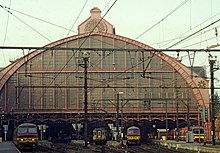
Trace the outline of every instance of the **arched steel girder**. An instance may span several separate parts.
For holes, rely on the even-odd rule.
[[[203,78],[198,77],[194,78],[193,79],[191,75],[191,70],[184,65],[173,58],[163,53],[159,53],[154,55],[160,58],[167,63],[173,67],[177,73],[179,73],[186,82],[188,86],[193,88],[192,90],[194,98],[198,103],[197,102],[198,107],[200,106],[204,106],[204,105],[208,106],[209,102],[209,100],[208,89],[203,89],[199,88],[199,82],[202,82],[206,84],[204,85],[208,85],[208,81]],[[88,33],[84,33],[86,34],[76,35],[59,40],[45,46],[44,47],[53,49],[53,47],[78,39],[90,36],[94,36],[94,35],[106,37],[119,40],[124,42],[129,43],[140,48],[142,48],[148,50],[152,49],[152,51],[155,51],[155,49],[147,45],[142,43],[125,37],[112,34],[108,33],[94,33],[90,34]],[[40,50],[36,50],[17,60],[13,63],[1,71],[0,78],[0,89],[1,91],[4,85],[11,76],[12,75],[24,64],[31,59],[40,54],[47,51],[48,50],[44,50],[38,49]]]
[[[208,90],[207,85],[208,87],[208,81],[203,78],[197,76],[199,75],[195,74],[195,76],[192,76],[191,73],[191,69],[187,68],[186,66],[165,54],[158,54],[160,57],[162,59],[174,68],[182,77],[186,82],[189,87],[190,88],[191,88],[193,92],[192,92],[194,97],[198,103],[197,102],[198,107],[201,106],[205,106],[209,107],[209,99]],[[204,85],[204,86],[202,89],[200,86],[201,81]]]

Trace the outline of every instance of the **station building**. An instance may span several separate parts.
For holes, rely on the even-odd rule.
[[[91,10],[91,16],[78,26],[78,34],[58,40],[35,50],[24,56],[14,61],[9,65],[0,71],[0,106],[2,118],[2,124],[15,124],[23,121],[44,122],[48,120],[66,120],[69,122],[75,122],[84,121],[85,113],[84,105],[86,100],[88,104],[88,119],[91,123],[94,120],[101,120],[114,123],[117,118],[126,125],[129,122],[139,124],[143,124],[152,128],[164,129],[168,120],[168,128],[170,128],[199,125],[204,126],[199,109],[204,107],[209,109],[210,99],[209,101],[208,81],[198,71],[202,70],[201,66],[197,72],[183,64],[178,60],[146,44],[116,34],[113,25],[101,17],[101,11],[96,7]],[[85,90],[87,95],[85,100]]]

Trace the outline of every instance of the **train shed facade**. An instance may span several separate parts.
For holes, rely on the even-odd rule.
[[[119,105],[120,112],[123,112],[123,120],[146,120],[150,121],[157,120],[163,121],[167,119],[174,121],[178,119],[185,121],[188,119],[196,121],[200,120],[198,116],[200,107],[209,107],[209,100],[208,81],[196,73],[176,59],[143,43],[115,34],[113,26],[107,21],[101,18],[101,11],[97,8],[91,9],[91,17],[78,26],[79,34],[72,36],[54,42],[36,50],[18,59],[0,71],[0,106],[2,114],[24,115],[41,116],[64,115],[72,117],[83,116],[84,108],[85,77],[88,83],[88,116],[90,120],[100,118],[105,118],[115,121],[116,106]],[[85,76],[84,54],[89,54],[88,63],[87,76]]]

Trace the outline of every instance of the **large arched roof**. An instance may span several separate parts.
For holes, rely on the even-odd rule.
[[[200,105],[204,105],[208,106],[209,102],[208,89],[200,88],[199,89],[199,85],[201,82],[207,86],[208,82],[203,78],[199,77],[193,78],[191,75],[191,70],[181,63],[173,58],[165,54],[160,53],[155,55],[157,56],[170,65],[181,75],[188,85],[193,91],[193,95],[197,101],[199,106]],[[142,48],[148,50],[155,50],[155,49],[147,45],[137,41],[121,36],[108,33],[83,33],[85,34],[76,35],[59,40],[49,44],[43,47],[49,48],[53,48],[59,45],[61,45],[67,42],[86,37],[95,35],[102,36],[118,40],[129,43],[140,48]],[[27,61],[44,52],[48,50],[43,49],[39,49],[32,52],[25,56],[20,58],[2,70],[0,74],[0,89],[1,91],[3,87],[7,80],[15,73],[17,69],[27,62]]]

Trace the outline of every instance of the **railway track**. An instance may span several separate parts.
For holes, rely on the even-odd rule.
[[[143,144],[139,146],[130,146],[126,149],[127,153],[147,153],[145,152],[150,153],[187,153],[185,152],[190,153],[194,153],[194,151],[180,149],[176,150],[177,149],[173,148],[168,149],[167,147],[161,146],[158,144]]]
[[[67,144],[63,143],[58,143],[60,144],[55,144],[51,146],[53,147],[47,146],[42,146],[42,145],[37,147],[36,149],[37,150],[32,152],[37,153],[52,153],[50,152],[57,153],[104,153],[102,152],[109,153],[123,153],[120,151],[115,150],[117,149],[113,149],[111,148],[106,146],[102,146],[90,144],[89,145],[88,147],[85,147],[84,144],[74,143]]]
[[[26,149],[20,150],[22,149],[17,149],[21,152],[19,153],[66,153],[66,149],[65,145],[53,146],[48,146],[44,145],[46,146],[40,145],[38,145],[32,149]]]
[[[148,146],[147,148],[146,145],[143,149],[143,146],[130,146],[127,150],[128,153],[147,153],[145,152],[152,153],[156,153],[154,152],[158,150],[153,150],[152,147]]]
[[[35,148],[34,150],[30,151],[22,151],[22,153],[126,153],[151,153],[193,153],[193,151],[177,149],[173,148],[168,149],[167,147],[161,146],[162,145],[152,143],[148,144],[142,144],[139,146],[131,146],[117,147],[105,145],[99,145],[89,144],[88,147],[85,147],[84,144],[78,143],[72,143],[68,144],[62,143],[58,143],[60,144],[57,144],[45,146],[40,145]]]

